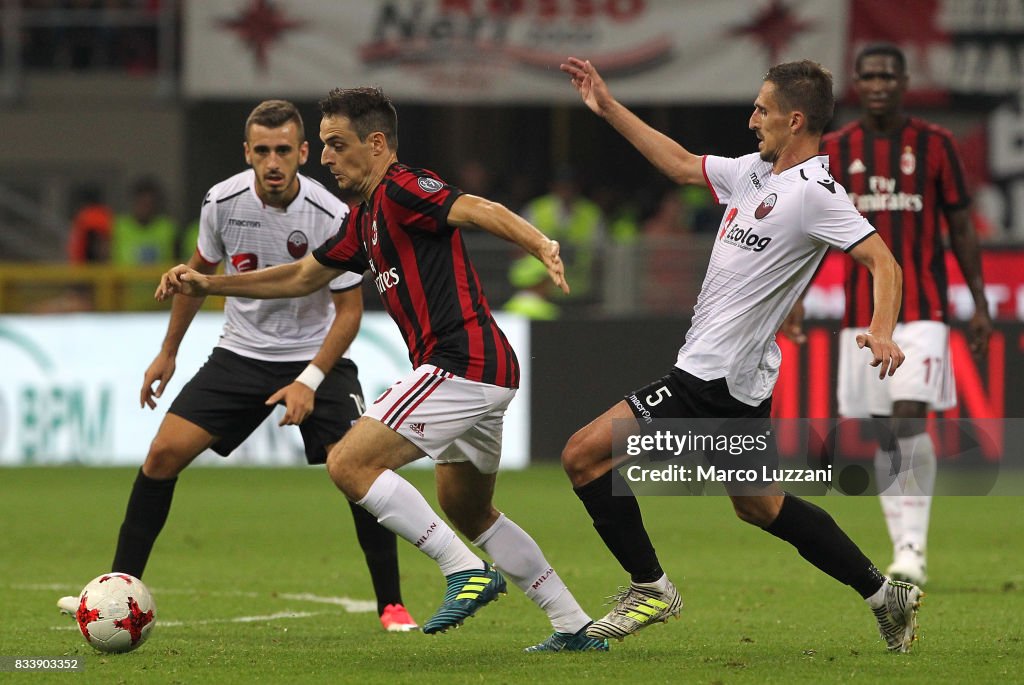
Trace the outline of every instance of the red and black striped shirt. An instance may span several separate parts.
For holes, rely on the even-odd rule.
[[[943,238],[944,212],[966,206],[969,200],[962,164],[951,133],[945,129],[918,118],[909,117],[902,129],[891,135],[881,135],[868,131],[857,121],[825,136],[822,141],[822,151],[830,157],[830,173],[847,191],[855,206],[871,223],[889,247],[903,270],[903,296],[900,321],[930,320],[947,321],[947,277]],[[873,306],[872,279],[868,270],[852,260],[846,260],[846,306],[843,327],[866,327],[870,322]]]
[[[447,223],[448,212],[462,191],[443,183],[435,173],[394,163],[369,200],[350,212],[335,235],[314,252],[315,259],[326,266],[361,273],[370,270],[386,310],[401,329],[414,368],[428,363],[466,379],[509,388],[518,388],[520,373],[518,362],[510,343],[495,322],[477,274],[471,262],[460,229]]]

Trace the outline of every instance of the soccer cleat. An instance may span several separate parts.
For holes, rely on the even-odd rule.
[[[57,606],[61,613],[75,617],[79,606],[79,596],[65,596],[58,599]]]
[[[400,604],[388,604],[379,618],[385,630],[389,632],[406,632],[414,630],[419,627],[404,606]]]
[[[923,594],[919,588],[911,584],[887,578],[885,582],[884,605],[872,610],[877,620],[881,637],[885,640],[889,651],[900,652],[908,652],[917,637],[917,614]]]
[[[621,588],[617,594],[609,598],[609,603],[615,602],[616,606],[606,616],[590,625],[585,632],[588,637],[598,639],[622,639],[656,622],[666,622],[671,617],[677,617],[683,607],[682,599],[674,585],[667,581],[668,589],[662,592],[652,584],[643,584],[633,583],[627,588]]]
[[[426,622],[422,629],[424,633],[431,634],[439,632],[446,632],[449,628],[461,626],[466,618],[473,616],[481,607],[497,599],[499,594],[507,594],[507,585],[505,579],[498,571],[485,562],[484,570],[473,570],[454,573],[446,577],[447,588],[442,605]]]
[[[526,653],[556,652],[609,651],[609,645],[607,639],[597,639],[589,637],[585,632],[594,622],[590,622],[574,634],[573,633],[555,632],[543,642],[524,649]]]
[[[903,544],[896,550],[893,563],[886,569],[886,575],[891,578],[922,587],[927,581],[925,553],[912,544]]]

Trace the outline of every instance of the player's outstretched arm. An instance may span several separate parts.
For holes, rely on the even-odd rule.
[[[704,184],[701,156],[692,153],[667,136],[652,128],[615,99],[595,67],[588,61],[570,56],[566,62],[560,65],[560,69],[569,75],[573,87],[579,92],[584,103],[594,112],[605,119],[662,173],[679,184]]]
[[[904,360],[904,353],[892,339],[902,300],[902,271],[889,249],[875,232],[848,253],[871,272],[873,283],[873,312],[869,329],[856,337],[859,348],[868,347],[873,353],[872,366],[879,367],[879,379],[893,375]]]
[[[140,394],[140,407],[156,408],[155,400],[161,397],[167,384],[173,376],[176,369],[176,356],[182,340],[204,301],[203,297],[174,298],[167,330],[159,352],[146,370]],[[208,263],[199,256],[198,252],[194,252],[187,266],[202,274],[213,274],[216,270],[218,265]]]
[[[202,274],[186,265],[178,265],[164,274],[155,294],[157,300],[162,301],[176,294],[181,294],[196,297],[207,295],[239,296],[260,299],[269,299],[304,296],[324,286],[341,272],[321,264],[310,254],[299,261],[240,274],[213,276]]]
[[[552,280],[562,291],[569,293],[569,286],[565,279],[564,266],[559,253],[560,247],[558,242],[548,238],[538,229],[521,217],[500,204],[474,195],[464,194],[456,199],[449,211],[448,224],[462,228],[472,228],[481,229],[518,245],[537,258],[545,265]]]

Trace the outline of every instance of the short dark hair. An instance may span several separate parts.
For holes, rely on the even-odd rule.
[[[867,46],[860,50],[855,59],[854,71],[859,74],[863,60],[868,57],[873,56],[885,56],[892,57],[901,75],[906,73],[906,61],[905,56],[902,50],[894,44],[890,43],[874,43]]]
[[[835,102],[833,92],[833,79],[830,71],[818,63],[808,60],[784,63],[771,67],[765,75],[764,80],[773,83],[776,88],[775,95],[779,106],[788,111],[802,111],[806,117],[808,131],[813,134],[821,134],[834,115]]]
[[[248,116],[245,125],[245,138],[248,139],[248,134],[251,126],[255,124],[268,128],[278,128],[291,121],[295,122],[300,141],[304,141],[305,137],[303,121],[300,112],[293,103],[283,100],[266,100],[257,105]]]
[[[397,113],[389,97],[378,87],[360,87],[348,89],[335,88],[331,90],[326,98],[320,101],[319,106],[324,117],[332,117],[339,116],[348,118],[352,129],[361,141],[365,141],[370,134],[376,132],[383,133],[392,151],[397,151],[398,142],[397,137],[398,126]]]

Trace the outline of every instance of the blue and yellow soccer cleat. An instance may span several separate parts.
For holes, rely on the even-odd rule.
[[[552,653],[556,652],[609,651],[608,640],[591,638],[586,635],[586,631],[593,622],[591,621],[574,634],[572,633],[555,632],[541,643],[524,649],[525,653]]]
[[[466,618],[472,616],[483,606],[497,599],[499,594],[506,594],[507,586],[505,579],[498,571],[485,562],[484,569],[459,572],[447,576],[447,589],[442,605],[425,623],[422,629],[424,633],[431,634],[439,632],[446,632],[449,628],[461,626]]]

